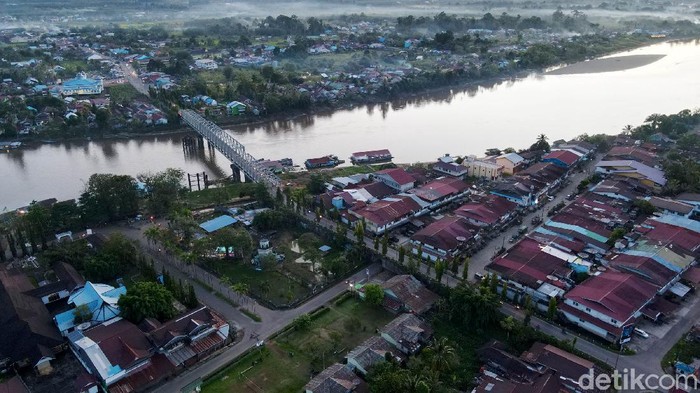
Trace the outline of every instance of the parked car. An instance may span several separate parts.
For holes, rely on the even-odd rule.
[[[634,328],[634,333],[643,338],[649,338],[649,334],[643,330],[638,328]]]
[[[485,277],[484,276],[482,273],[478,273],[478,272],[474,274],[474,278],[477,280],[481,280]]]

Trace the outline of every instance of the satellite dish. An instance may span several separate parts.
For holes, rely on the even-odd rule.
[[[459,242],[465,242],[467,239],[466,238],[462,236],[458,236],[457,238],[456,236],[456,240]]]

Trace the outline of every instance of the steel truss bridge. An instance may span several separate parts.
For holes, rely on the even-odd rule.
[[[243,171],[246,177],[255,182],[259,182],[263,183],[270,189],[275,189],[279,187],[281,180],[264,166],[250,154],[245,151],[245,147],[228,133],[212,122],[206,119],[194,111],[189,109],[180,111],[180,116],[185,123],[210,143],[222,154],[233,163],[233,165]]]

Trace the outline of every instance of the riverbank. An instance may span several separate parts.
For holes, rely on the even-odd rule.
[[[521,80],[531,75],[562,75],[578,73],[588,73],[607,72],[606,68],[616,71],[647,65],[659,58],[644,56],[623,56],[623,60],[609,60],[601,57],[580,62],[541,69],[531,69],[515,71],[493,77],[470,80],[461,79],[454,83],[413,92],[399,92],[386,95],[363,96],[361,101],[340,102],[334,105],[320,105],[303,111],[295,110],[285,111],[274,115],[211,118],[222,128],[247,130],[268,123],[283,122],[291,122],[303,118],[331,116],[337,112],[350,111],[358,108],[389,104],[392,110],[397,110],[414,101],[447,101],[455,94],[475,92],[480,88],[491,88],[501,84]],[[190,128],[170,125],[158,130],[151,131],[150,127],[141,130],[114,134],[106,133],[96,135],[68,138],[58,138],[48,141],[42,136],[14,138],[32,147],[45,143],[54,143],[81,140],[97,140],[130,139],[168,135],[190,132]],[[600,56],[612,56],[651,45],[672,41],[683,42],[677,39],[661,41],[645,41],[643,44],[609,53]]]

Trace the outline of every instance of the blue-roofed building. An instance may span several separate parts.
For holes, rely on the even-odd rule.
[[[75,78],[64,81],[61,91],[64,96],[77,95],[90,95],[101,94],[103,91],[103,83],[102,79],[95,79],[89,78],[83,73],[79,73]]]
[[[208,233],[212,233],[223,228],[234,224],[238,222],[238,220],[230,216],[226,215],[223,215],[218,217],[200,224],[200,227]]]
[[[75,308],[85,305],[88,309],[92,316],[91,320],[84,322],[91,325],[103,323],[119,316],[120,311],[117,303],[121,295],[126,294],[126,287],[115,287],[105,284],[98,284],[87,281],[84,286],[78,287],[72,291],[68,299],[68,304],[74,307],[73,309],[64,312],[55,316],[54,320],[60,332],[64,336],[75,330],[77,325],[74,313]]]

